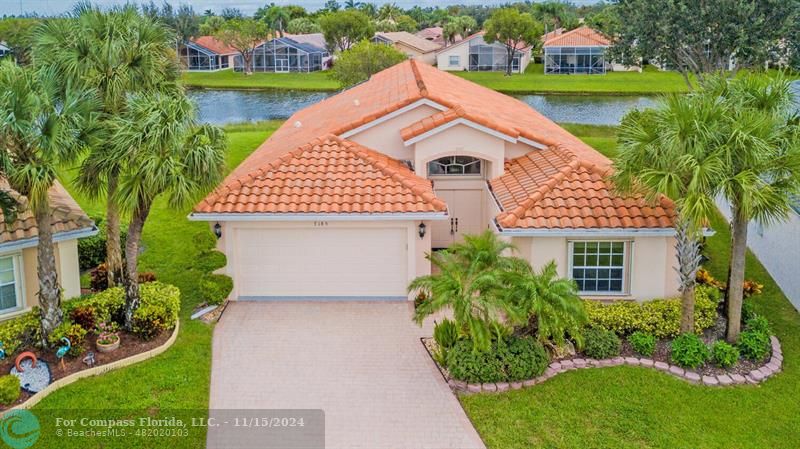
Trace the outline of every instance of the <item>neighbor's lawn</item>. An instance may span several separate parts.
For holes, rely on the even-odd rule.
[[[636,72],[609,72],[603,75],[544,75],[542,64],[530,64],[525,73],[508,76],[501,72],[451,72],[469,80],[501,92],[521,94],[526,93],[604,94],[630,95],[681,92],[687,92],[687,87],[681,75],[676,72],[660,71],[651,66],[646,67],[642,73]]]
[[[140,260],[142,270],[155,272],[159,280],[179,286],[182,295],[181,326],[178,340],[165,354],[133,366],[81,381],[59,390],[46,398],[34,408],[34,413],[49,409],[115,410],[122,409],[146,410],[154,416],[165,410],[199,410],[201,414],[208,409],[212,327],[188,319],[194,306],[199,303],[197,283],[203,273],[194,266],[198,253],[205,249],[198,247],[194,235],[209,228],[205,223],[189,222],[186,217],[191,208],[176,211],[169,209],[163,200],[157,202],[145,226],[143,240],[145,250]],[[35,447],[121,447],[166,447],[166,440],[171,448],[196,448],[205,446],[205,431],[194,432],[194,439],[177,438],[164,440],[145,439],[60,439],[57,444],[43,438]],[[280,125],[276,121],[252,125],[234,126],[227,128],[230,143],[227,158],[229,169],[234,167]],[[77,193],[70,184],[73,173],[68,173],[61,179],[75,198],[88,213],[100,215],[103,211],[102,203],[88,200]],[[109,413],[109,418],[126,417],[126,412]],[[80,412],[75,411],[73,417],[79,417]]]
[[[760,386],[743,386],[728,388],[712,388],[692,385],[648,368],[621,367],[572,371],[531,388],[506,393],[463,396],[461,401],[471,420],[490,449],[569,448],[659,448],[669,449],[796,448],[800,446],[800,316],[756,258],[748,252],[747,277],[764,283],[763,294],[755,300],[757,310],[769,319],[783,346],[785,370]],[[726,279],[729,230],[721,216],[711,223],[717,234],[709,238],[706,253],[712,260],[706,265],[718,279]],[[569,125],[569,129],[588,142],[602,142],[607,154],[613,137],[601,136],[609,130]],[[581,135],[580,128],[591,136]]]
[[[326,71],[306,73],[256,73],[248,76],[230,69],[214,72],[184,72],[182,76],[183,82],[187,87],[195,87],[229,89],[272,89],[295,90],[324,91],[331,91],[340,90],[339,82],[330,79]]]

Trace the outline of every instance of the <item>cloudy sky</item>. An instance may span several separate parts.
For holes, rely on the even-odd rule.
[[[248,14],[252,13],[259,7],[272,2],[280,5],[289,4],[299,4],[310,10],[318,9],[324,4],[326,0],[171,0],[168,2],[175,6],[185,3],[191,4],[197,12],[201,12],[207,9],[217,12],[226,7],[236,7]],[[5,15],[27,13],[37,13],[41,15],[58,15],[70,10],[75,1],[71,0],[0,0],[0,16]],[[438,5],[443,6],[453,4],[493,4],[506,3],[502,0],[395,0],[391,1],[404,8],[408,8],[415,5],[426,6]],[[94,0],[94,3],[106,6],[125,4],[128,0]],[[594,3],[598,0],[571,0],[578,5]],[[370,0],[377,4],[385,3],[388,1],[376,0]],[[163,0],[156,0],[157,5]],[[141,1],[133,0],[134,4]]]

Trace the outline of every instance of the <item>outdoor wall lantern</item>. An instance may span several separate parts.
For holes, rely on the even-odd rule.
[[[213,228],[214,233],[218,240],[222,235],[222,228],[220,224],[221,223],[216,222]]]
[[[426,225],[423,223],[425,222],[421,222],[418,227],[419,229],[419,236],[421,239],[424,238],[424,237],[426,233]]]

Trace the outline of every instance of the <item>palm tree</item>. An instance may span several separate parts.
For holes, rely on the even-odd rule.
[[[373,3],[369,2],[365,2],[358,6],[358,10],[365,14],[371,18],[377,18],[377,13],[378,7]]]
[[[48,193],[56,182],[58,170],[76,161],[89,142],[93,131],[93,112],[100,105],[93,93],[69,88],[61,91],[57,78],[57,73],[52,70],[35,71],[29,68],[23,68],[10,61],[0,62],[0,83],[3,87],[0,97],[0,173],[7,181],[10,188],[25,196],[38,228],[37,265],[41,319],[42,342],[46,345],[50,334],[62,321],[61,294],[57,274],[51,220],[51,207]]]
[[[348,10],[361,8],[364,4],[365,3],[355,0],[346,0],[344,3],[344,9]]]
[[[477,350],[487,350],[491,347],[492,335],[499,335],[503,327],[501,323],[504,317],[513,312],[510,303],[504,301],[500,293],[502,288],[502,272],[513,270],[520,260],[503,254],[515,250],[512,245],[499,239],[493,232],[487,231],[478,236],[466,236],[463,243],[454,245],[446,250],[432,253],[426,256],[438,273],[415,278],[409,286],[409,292],[423,293],[428,299],[417,307],[414,318],[420,325],[424,319],[434,313],[446,308],[452,308],[456,324],[470,336]]]
[[[123,166],[127,168],[121,174],[114,201],[131,214],[126,243],[126,282],[125,327],[131,330],[133,314],[139,303],[138,268],[139,247],[143,229],[153,203],[160,195],[167,195],[170,207],[181,208],[217,184],[223,172],[226,141],[223,131],[210,125],[197,126],[195,119],[195,106],[182,92],[170,93],[137,94],[130,98],[127,110],[121,115],[113,119],[112,150],[107,157],[124,161]]]
[[[377,16],[381,20],[388,20],[396,22],[397,18],[403,13],[401,9],[394,3],[384,3],[378,10]]]
[[[553,342],[558,346],[564,345],[566,334],[576,340],[578,347],[582,345],[581,330],[588,320],[576,283],[572,280],[558,277],[556,263],[553,260],[536,273],[527,262],[520,263],[515,270],[508,271],[502,276],[505,287],[502,294],[505,300],[515,306],[512,316],[517,322],[528,326],[543,343]]]
[[[291,16],[289,12],[286,8],[272,4],[264,14],[263,21],[272,29],[278,32],[281,38],[283,37],[287,24],[291,20]]]
[[[700,94],[691,94],[684,96],[671,96],[661,100],[657,107],[643,112],[634,111],[626,116],[620,128],[620,152],[614,163],[613,186],[623,194],[643,194],[650,204],[660,204],[665,196],[675,203],[677,214],[676,231],[678,268],[682,301],[681,332],[694,332],[694,297],[695,279],[700,261],[700,241],[702,228],[715,211],[714,191],[722,165],[719,149],[723,136],[720,130],[724,119],[718,104],[714,99]]]
[[[135,7],[130,6],[106,12],[84,4],[75,10],[73,20],[49,20],[36,32],[36,43],[33,50],[37,63],[58,73],[64,90],[68,84],[94,90],[102,102],[101,128],[107,130],[109,121],[126,110],[128,94],[161,89],[174,89],[179,73],[174,54],[175,37],[165,26],[153,19],[140,16]],[[78,185],[81,190],[94,197],[106,194],[108,199],[105,220],[107,237],[106,248],[109,285],[121,283],[123,275],[119,210],[115,200],[119,174],[122,169],[119,161],[106,157],[110,149],[107,141],[100,140],[85,160],[78,178]]]
[[[732,80],[712,78],[705,87],[708,95],[713,98],[720,98],[727,125],[723,130],[726,140],[720,147],[722,164],[721,174],[715,180],[719,193],[731,206],[731,227],[732,233],[727,294],[728,329],[726,337],[729,342],[735,342],[740,334],[748,223],[753,220],[764,225],[786,220],[791,212],[792,199],[800,195],[800,118],[793,111],[790,84],[786,79],[752,74]]]

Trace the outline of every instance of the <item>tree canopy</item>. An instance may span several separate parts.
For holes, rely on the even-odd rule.
[[[363,40],[355,45],[347,51],[343,52],[334,65],[330,76],[346,87],[354,85],[368,79],[372,75],[407,59],[405,55],[392,46]]]
[[[235,49],[241,54],[244,66],[244,71],[247,75],[252,73],[252,60],[254,48],[270,36],[270,29],[265,23],[251,19],[232,19],[225,22],[215,35],[215,37],[227,45]]]
[[[355,10],[344,10],[330,13],[319,18],[319,24],[322,29],[325,39],[331,49],[342,51],[347,50],[356,43],[362,40],[371,38],[374,34],[374,27],[369,17],[363,13]]]
[[[542,30],[541,24],[534,19],[529,13],[521,13],[515,8],[503,8],[494,12],[484,25],[485,31],[484,40],[488,43],[498,42],[504,45],[507,51],[507,62],[506,75],[511,75],[513,57],[515,53],[530,45],[538,45]]]

